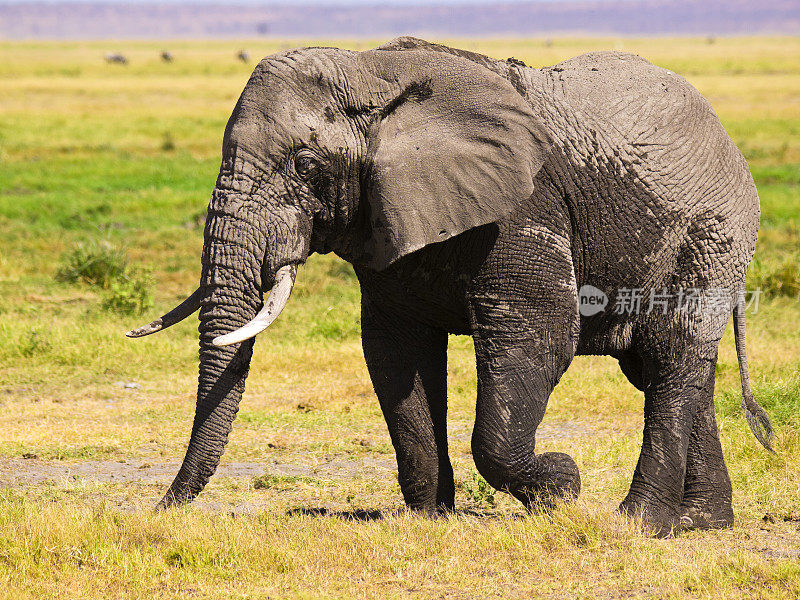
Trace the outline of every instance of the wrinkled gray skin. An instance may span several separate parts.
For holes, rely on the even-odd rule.
[[[645,393],[645,421],[642,450],[629,492],[619,510],[640,515],[661,535],[682,527],[727,527],[732,525],[731,488],[715,421],[713,395],[718,346],[753,253],[759,221],[758,196],[746,164],[706,101],[682,78],[628,53],[590,53],[541,70],[407,38],[400,38],[378,49],[361,53],[329,48],[296,49],[267,57],[256,67],[229,120],[224,136],[222,165],[208,210],[200,287],[200,368],[196,415],[185,461],[159,507],[189,503],[203,488],[219,463],[243,392],[254,340],[216,348],[211,341],[254,318],[280,267],[302,264],[311,252],[333,252],[353,264],[362,289],[362,334],[365,359],[397,453],[401,489],[408,506],[427,512],[453,508],[454,485],[446,438],[446,353],[448,333],[474,336],[478,370],[477,412],[471,447],[477,468],[492,486],[509,492],[533,509],[577,496],[581,482],[575,462],[564,453],[535,454],[535,434],[552,390],[576,354],[614,355],[630,382]],[[726,291],[729,306],[721,312],[662,310],[615,314],[618,289],[643,288],[643,294],[689,288]],[[768,420],[749,392],[744,354],[744,310],[734,310],[747,416],[762,440],[758,419],[770,436]],[[589,284],[609,294],[608,310],[584,318],[579,314],[578,289]]]

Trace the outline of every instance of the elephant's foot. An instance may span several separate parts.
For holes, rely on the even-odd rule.
[[[536,479],[532,481],[519,481],[506,483],[501,489],[505,489],[524,504],[530,511],[550,511],[560,502],[573,500],[577,498],[581,489],[581,479],[577,465],[569,455],[558,452],[549,452],[536,455]]]
[[[734,520],[732,505],[732,487],[724,463],[720,458],[721,467],[715,471],[706,470],[705,477],[700,477],[691,472],[692,477],[687,476],[683,497],[679,510],[681,515],[681,525],[684,530],[691,530],[698,529],[702,530],[732,528]]]
[[[734,517],[732,507],[730,503],[721,503],[717,505],[709,504],[702,505],[684,502],[680,507],[680,521],[682,530],[693,530],[726,529],[733,527]]]
[[[437,480],[436,511],[440,514],[445,514],[452,513],[455,509],[455,481],[452,467],[449,460],[440,462]]]
[[[447,502],[438,502],[434,504],[428,503],[407,503],[406,506],[408,509],[416,514],[433,518],[442,516],[446,516],[454,512],[455,508],[454,498]]]
[[[446,518],[455,512],[454,504],[447,505],[439,504],[433,506],[427,505],[426,506],[406,504],[406,508],[413,514],[425,518],[433,519]]]
[[[411,485],[407,482],[401,486],[407,508],[415,513],[432,517],[453,513],[455,506],[455,486],[451,469],[448,475],[440,476],[438,483],[433,483],[438,479],[433,477],[427,480]]]
[[[675,535],[681,531],[681,515],[677,506],[673,507],[653,499],[633,495],[629,493],[618,508],[619,512],[633,518],[640,518],[645,530],[657,538],[663,538]]]
[[[730,528],[733,524],[734,517],[730,500],[721,499],[717,497],[712,499],[695,497],[685,497],[682,503],[674,508],[665,502],[630,492],[619,508],[620,512],[629,516],[641,518],[646,529],[654,531],[655,537],[664,537],[686,531],[698,529],[702,530]]]
[[[435,509],[436,513],[442,515],[453,513],[455,509],[454,497],[447,502],[437,502]]]

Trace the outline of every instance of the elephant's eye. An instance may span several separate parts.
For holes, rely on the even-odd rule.
[[[318,167],[318,160],[311,152],[302,150],[296,154],[294,161],[294,168],[299,177],[305,180],[310,178]]]

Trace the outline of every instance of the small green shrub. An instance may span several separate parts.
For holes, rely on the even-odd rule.
[[[101,306],[105,310],[124,315],[140,315],[153,306],[152,281],[149,272],[130,266],[127,251],[122,247],[116,246],[107,240],[78,243],[73,250],[62,257],[62,264],[56,272],[56,280],[72,283],[85,283],[105,290]]]
[[[471,480],[464,483],[464,488],[468,497],[475,505],[480,506],[487,504],[492,507],[496,506],[496,490],[490,486],[486,480],[478,473],[473,469],[471,472]]]
[[[172,548],[164,553],[164,559],[167,564],[173,567],[182,568],[196,568],[199,562],[197,553],[183,545],[179,545],[178,547]]]
[[[317,481],[309,477],[287,475],[269,474],[262,475],[253,477],[252,482],[253,489],[291,488],[301,483],[317,483]]]
[[[18,343],[18,348],[21,355],[25,357],[30,357],[48,352],[52,347],[51,342],[36,329],[29,329],[21,338]]]
[[[114,245],[106,240],[99,241],[79,242],[72,251],[62,256],[62,264],[58,269],[56,275],[57,280],[70,283],[82,282],[91,285],[95,285],[105,289],[109,288],[112,283],[124,277],[128,269],[129,258],[125,249]]]
[[[275,487],[283,482],[281,477],[270,474],[266,474],[262,475],[253,477],[252,481],[252,485],[254,489],[269,489]]]
[[[124,315],[138,315],[143,313],[153,306],[153,299],[151,291],[152,281],[149,273],[131,270],[122,278],[111,282],[102,303],[102,309]]]

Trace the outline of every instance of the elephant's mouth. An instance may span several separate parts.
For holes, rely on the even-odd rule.
[[[286,305],[294,285],[297,268],[296,264],[289,264],[278,269],[273,280],[273,284],[260,311],[251,321],[239,328],[229,333],[215,337],[212,342],[216,346],[226,346],[244,341],[253,337],[267,328],[280,314]],[[208,294],[204,287],[200,286],[185,300],[166,314],[148,324],[125,333],[129,337],[134,338],[143,337],[163,330],[181,321],[200,309]]]

